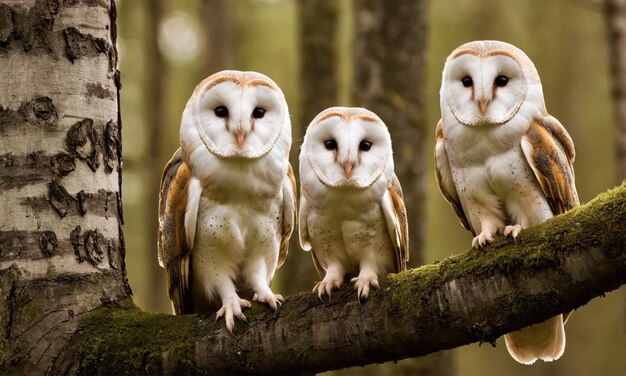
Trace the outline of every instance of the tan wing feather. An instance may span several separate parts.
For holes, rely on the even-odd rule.
[[[542,190],[546,197],[554,215],[561,214],[579,205],[579,200],[575,185],[574,170],[572,164],[575,156],[573,144],[569,135],[563,126],[554,117],[547,117],[541,120],[533,122],[526,134],[522,137],[521,146],[524,154],[537,179]]]
[[[406,270],[410,255],[409,248],[409,238],[406,208],[404,202],[402,190],[398,179],[395,174],[387,191],[389,194],[393,207],[394,218],[393,221],[395,229],[398,233],[397,240],[391,239],[398,242],[395,247],[396,268],[395,272],[398,272]]]
[[[450,203],[454,210],[461,224],[475,236],[475,232],[471,227],[466,217],[455,187],[449,163],[447,152],[445,148],[444,137],[442,126],[442,119],[437,123],[436,132],[435,161],[436,180],[441,193],[449,204]]]
[[[159,222],[157,246],[160,265],[166,270],[166,283],[169,297],[172,303],[175,314],[187,313],[191,311],[189,293],[190,248],[188,244],[184,223],[186,209],[188,198],[188,187],[191,180],[191,172],[187,164],[183,161],[181,149],[178,149],[165,167],[161,181],[159,201]]]
[[[287,176],[283,184],[283,216],[280,249],[277,268],[281,267],[287,257],[289,245],[289,240],[296,226],[297,200],[297,190],[295,176],[291,164],[289,164]]]

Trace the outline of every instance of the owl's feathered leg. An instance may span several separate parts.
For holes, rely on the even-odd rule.
[[[273,293],[269,286],[269,282],[272,276],[267,274],[266,260],[261,257],[252,260],[247,263],[243,271],[245,279],[254,292],[253,300],[256,301],[268,304],[273,310],[277,310],[279,306],[284,299],[282,295]]]
[[[324,293],[330,298],[331,296],[331,292],[333,288],[338,288],[341,286],[345,272],[344,268],[339,263],[335,262],[331,262],[326,268],[326,272],[325,276],[322,281],[318,282],[314,287],[312,291],[317,293],[321,300]]]
[[[218,284],[217,283],[218,289],[217,291],[222,303],[222,306],[216,314],[216,322],[219,318],[224,317],[227,330],[232,333],[234,326],[234,319],[235,317],[243,321],[247,321],[241,309],[252,307],[249,301],[240,298],[236,292],[235,286],[233,282],[230,278],[226,277]]]

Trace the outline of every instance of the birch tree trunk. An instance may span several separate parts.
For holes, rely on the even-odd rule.
[[[115,2],[105,1],[14,0],[0,4],[0,173],[0,324],[4,331],[0,341],[0,373],[42,374],[50,368],[62,373],[71,369],[78,342],[69,340],[78,328],[80,315],[101,305],[131,295],[125,274],[120,186],[121,180],[121,131],[118,91],[120,84],[116,52]]]
[[[626,179],[626,0],[606,0],[605,5],[605,13],[610,54],[611,72],[613,87],[613,97],[616,128],[616,180],[620,182]]]

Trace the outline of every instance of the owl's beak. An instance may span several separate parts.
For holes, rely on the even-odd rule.
[[[239,148],[241,148],[242,147],[245,140],[246,135],[244,131],[242,130],[237,130],[235,134],[236,142]]]
[[[489,100],[485,98],[478,99],[479,109],[482,116],[485,116],[487,109],[488,106],[490,102]]]
[[[355,163],[353,162],[345,162],[343,165],[343,167],[346,177],[349,178],[351,177],[352,171],[355,165]]]

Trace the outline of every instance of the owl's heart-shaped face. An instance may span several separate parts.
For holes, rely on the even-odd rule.
[[[308,127],[302,148],[301,159],[306,157],[318,180],[328,187],[341,188],[367,188],[379,179],[385,170],[393,167],[391,141],[389,133],[384,123],[373,113],[364,109],[335,107],[324,111],[317,116]]]
[[[441,93],[441,106],[450,110],[458,122],[468,126],[501,125],[512,119],[518,112],[525,101],[529,90],[529,84],[538,83],[538,76],[532,62],[520,51],[509,45],[502,42],[488,42],[464,45],[453,52],[448,59],[443,73]]]
[[[189,101],[183,115],[183,125],[195,127],[198,135],[208,150],[213,154],[222,158],[234,158],[253,159],[262,157],[272,149],[277,141],[283,128],[288,121],[287,106],[283,95],[274,82],[259,73],[227,71],[218,77],[213,77],[200,84]]]

